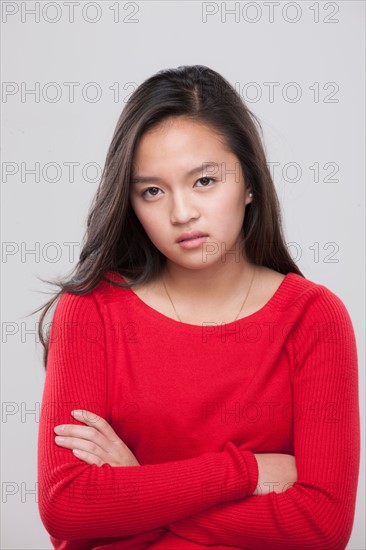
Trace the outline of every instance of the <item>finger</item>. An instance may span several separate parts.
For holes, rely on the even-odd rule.
[[[61,437],[66,438],[64,441],[74,440],[80,442],[85,442],[100,448],[105,452],[109,452],[110,445],[110,441],[104,435],[98,431],[94,427],[75,425],[65,425],[61,426],[56,426],[53,431]],[[58,439],[55,441],[61,442],[64,440]],[[81,448],[86,450],[85,445]]]
[[[72,449],[73,453],[77,458],[90,465],[95,464],[100,467],[105,463],[100,459],[94,455],[79,449]]]
[[[88,462],[90,464],[96,464],[100,466],[105,463],[104,457],[104,453],[103,449],[91,442],[81,439],[74,438],[70,437],[62,437],[58,436],[55,438],[55,442],[58,446],[69,449],[73,451],[78,451],[78,453],[74,453],[78,458],[82,457],[84,461]]]
[[[70,412],[75,419],[88,425],[93,427],[101,433],[111,441],[116,441],[114,440],[120,439],[115,432],[108,422],[104,419],[96,414],[86,410],[75,410]]]

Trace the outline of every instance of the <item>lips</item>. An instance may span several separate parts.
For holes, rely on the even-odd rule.
[[[190,233],[184,233],[180,235],[176,241],[178,243],[183,242],[181,241],[189,240],[201,237],[207,237],[208,235],[201,232],[194,232]]]

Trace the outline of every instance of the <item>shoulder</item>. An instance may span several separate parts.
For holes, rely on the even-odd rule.
[[[314,315],[324,316],[324,317],[336,315],[336,316],[349,315],[345,305],[341,298],[327,286],[301,276],[295,273],[289,273],[287,276],[289,289],[294,306],[303,310],[312,311]]]
[[[119,287],[119,285],[127,282],[119,273],[112,271],[108,271],[104,277],[93,289],[86,293],[80,294],[76,294],[68,292],[63,292],[57,302],[54,314],[54,320],[73,319],[85,318],[94,319],[101,318],[104,304],[115,300],[117,295],[119,298],[123,295],[120,293],[127,289]]]
[[[357,376],[358,358],[356,336],[350,315],[342,299],[325,285],[303,278],[296,274],[290,274],[290,280],[299,291],[294,299],[293,306],[295,314],[288,317],[289,322],[289,329],[286,333],[294,353],[296,372],[317,373],[318,378],[328,372],[338,376]]]
[[[346,350],[355,352],[356,346],[354,327],[349,313],[342,299],[325,285],[317,283],[294,273],[289,273],[286,278],[287,284],[286,289],[288,296],[287,306],[288,310],[287,320],[292,329],[290,338],[296,349],[298,355],[306,353],[315,346],[324,346],[328,351],[331,347],[334,353],[343,354]]]
[[[354,339],[354,333],[352,320],[343,300],[327,286],[306,278],[296,273],[288,272],[270,301],[270,307],[273,313],[279,317],[288,329],[301,333],[304,339],[313,332],[325,331],[329,333],[333,331],[339,339],[343,333],[345,339]],[[297,334],[295,339],[298,343],[304,340]]]
[[[279,282],[279,295],[276,301],[276,306],[279,310],[283,309],[287,310],[291,309],[312,312],[314,315],[323,313],[325,316],[328,312],[333,313],[348,313],[345,305],[340,297],[326,286],[293,272],[290,272],[285,275],[277,274],[282,280],[275,275],[272,275],[273,281]]]

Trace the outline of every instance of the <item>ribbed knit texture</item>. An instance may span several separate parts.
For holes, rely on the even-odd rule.
[[[360,429],[356,341],[351,320],[343,302],[327,288],[289,272],[264,308],[232,323],[195,325],[177,322],[147,305],[131,289],[120,289],[104,280],[86,296],[63,294],[56,307],[50,333],[50,343],[38,438],[39,512],[44,525],[56,550],[123,549],[194,549],[213,548],[344,550],[352,531],[359,469]],[[138,459],[140,466],[120,467],[89,465],[55,443],[54,426],[61,424],[87,425],[74,419],[70,413],[74,409],[86,409],[105,418]],[[295,455],[299,480],[280,494],[252,495],[258,483],[258,465],[253,453],[283,453]],[[109,272],[106,277],[122,282],[117,273]]]

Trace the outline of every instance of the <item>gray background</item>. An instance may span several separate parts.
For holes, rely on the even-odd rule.
[[[1,105],[3,122],[2,159],[2,426],[2,549],[47,549],[52,548],[38,514],[36,489],[37,473],[37,439],[41,399],[45,374],[41,362],[42,348],[35,333],[38,316],[26,316],[52,296],[41,293],[53,290],[36,279],[38,275],[47,279],[68,273],[77,260],[88,208],[96,189],[115,124],[129,94],[146,78],[161,69],[180,65],[205,64],[219,72],[241,91],[242,96],[263,124],[268,161],[274,164],[274,178],[282,208],[286,240],[293,256],[307,278],[328,287],[342,299],[352,317],[358,345],[362,435],[365,415],[364,370],[364,166],[365,128],[364,33],[365,5],[364,1],[313,2],[279,2],[272,18],[267,2],[237,2],[240,11],[226,16],[222,2],[120,2],[119,20],[114,21],[113,2],[79,2],[73,16],[63,2],[39,2],[39,20],[28,11],[36,9],[36,2],[2,2],[2,66],[3,96]],[[365,549],[364,440],[354,528],[348,549]],[[72,100],[67,82],[79,83]],[[67,163],[77,163],[72,178]],[[39,88],[39,97],[24,92]],[[204,20],[205,8],[215,11]],[[235,2],[228,2],[226,9],[235,9]],[[273,97],[268,83],[275,83]],[[39,175],[28,172],[37,168]],[[101,98],[94,101],[98,90]]]

